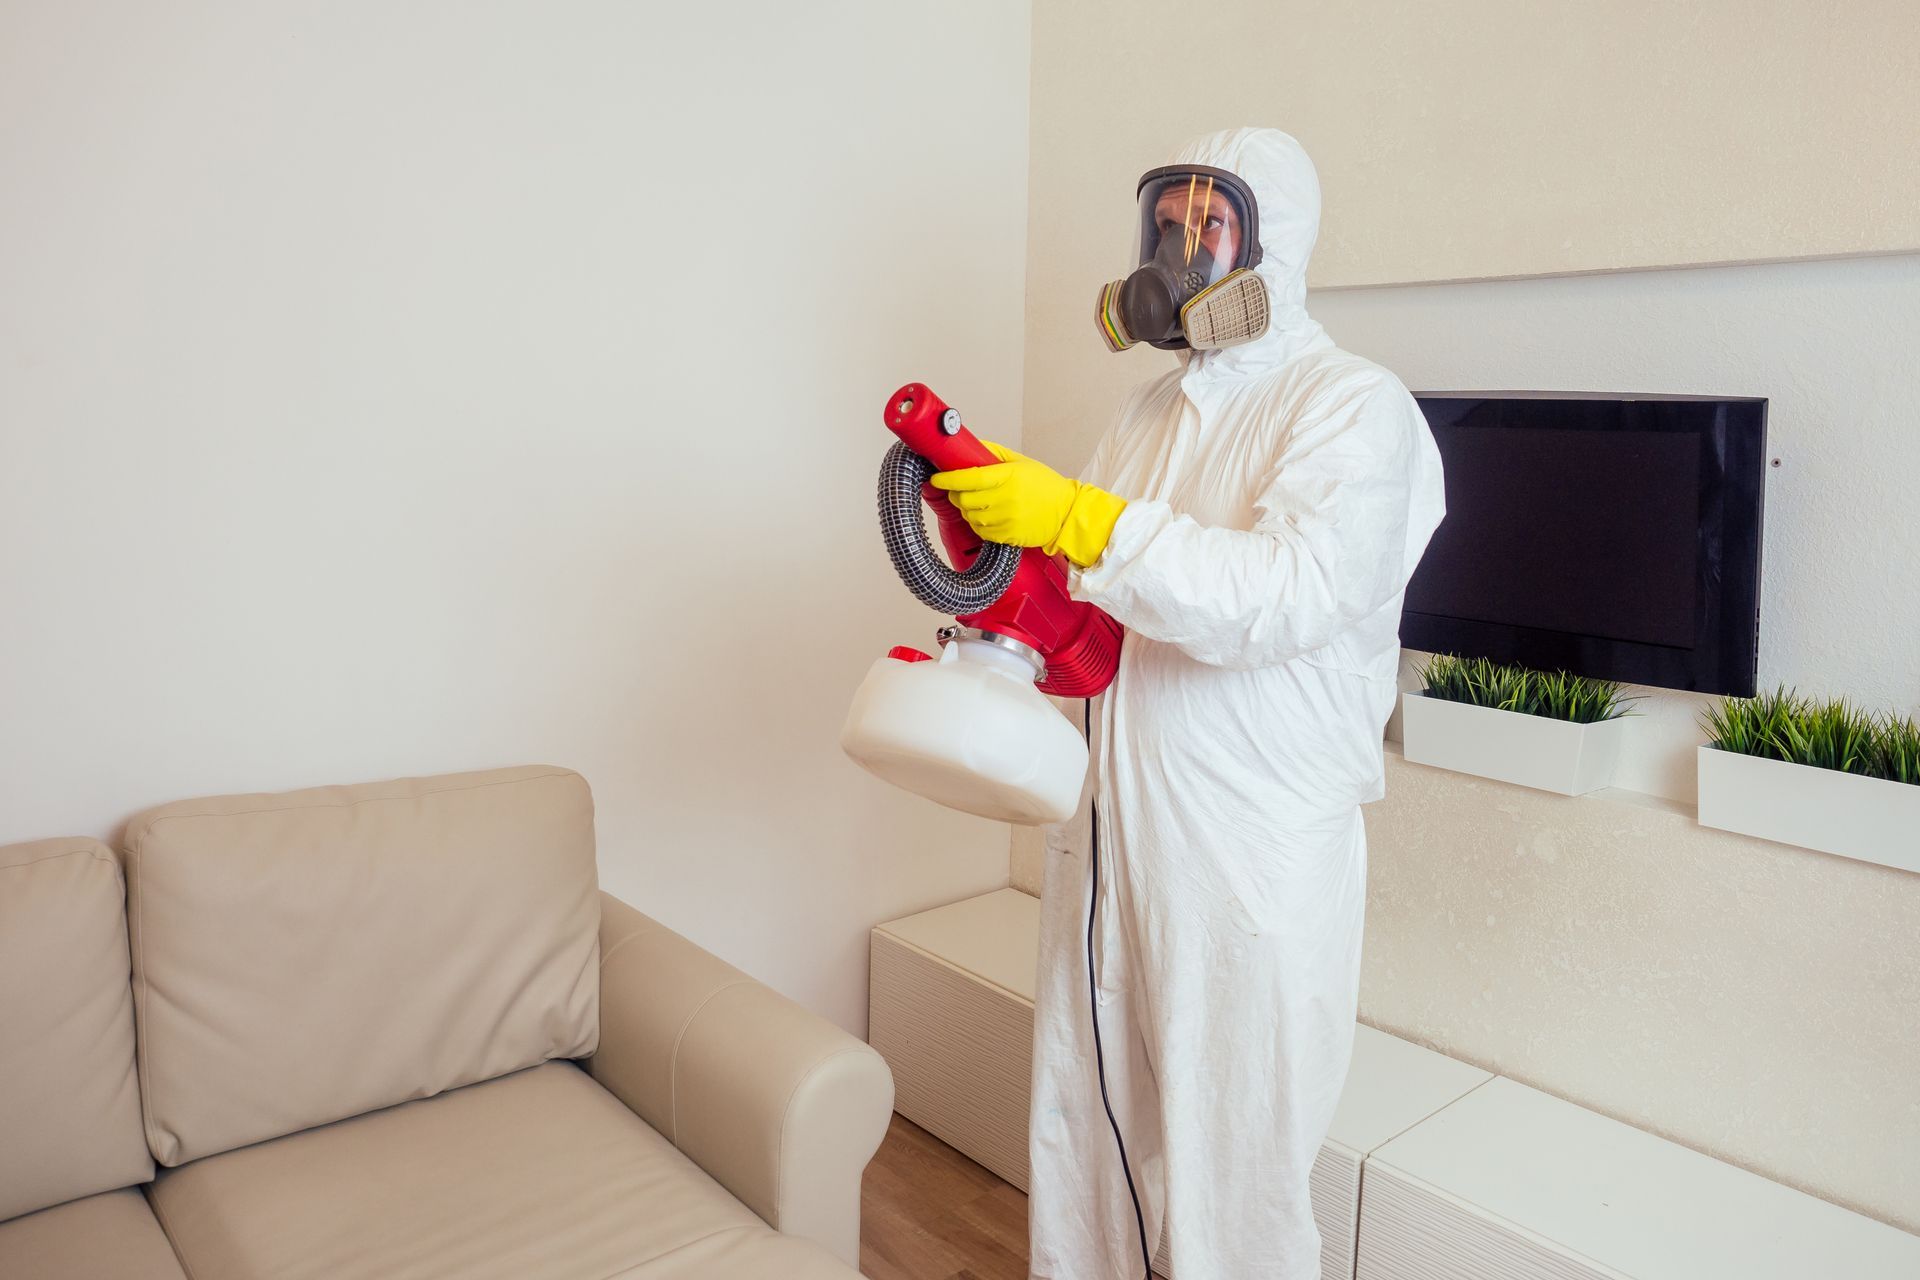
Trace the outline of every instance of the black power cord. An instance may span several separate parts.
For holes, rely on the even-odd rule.
[[[1095,970],[1094,945],[1099,899],[1100,861],[1097,798],[1090,802],[1091,856],[1092,870],[1089,915],[1086,943],[1090,1016],[1092,1020],[1097,1071],[1103,1107],[1117,1146],[1134,1212],[1143,1262],[1144,1280],[1153,1280],[1151,1269],[1152,1253],[1148,1245],[1143,1212],[1120,1127],[1111,1103],[1106,1075],[1099,1021],[1097,976]],[[1091,751],[1091,697],[1085,701],[1085,731]]]

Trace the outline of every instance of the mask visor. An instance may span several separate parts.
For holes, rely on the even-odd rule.
[[[1248,184],[1229,171],[1205,166],[1171,166],[1144,174],[1137,190],[1139,227],[1135,268],[1157,259],[1182,275],[1192,270],[1196,277],[1195,289],[1220,281],[1231,270],[1259,265],[1257,207]]]

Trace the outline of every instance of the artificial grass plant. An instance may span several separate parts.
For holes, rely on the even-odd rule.
[[[1728,699],[1706,711],[1700,719],[1713,747],[1732,752],[1920,786],[1920,723],[1909,717],[1869,713],[1842,699],[1816,700],[1783,687],[1749,699]]]
[[[1483,659],[1443,654],[1432,657],[1418,673],[1428,697],[1578,723],[1592,723],[1614,719],[1629,713],[1630,702],[1621,683],[1563,672],[1545,672]]]

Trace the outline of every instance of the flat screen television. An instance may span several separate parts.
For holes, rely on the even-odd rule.
[[[1754,694],[1758,643],[1766,409],[1765,399],[1512,392],[1445,392],[1418,396],[1444,462],[1447,514],[1407,589],[1400,637],[1405,646],[1667,688],[1743,696]]]

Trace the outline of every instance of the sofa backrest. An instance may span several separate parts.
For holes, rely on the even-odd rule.
[[[598,904],[591,797],[584,779],[566,769],[535,767],[169,804],[133,819],[125,839],[135,1016],[148,1141],[157,1160],[168,1166],[508,1073],[552,1058],[590,1055],[598,1037]]]
[[[150,1179],[154,1168],[141,1132],[122,873],[111,851],[94,839],[57,839],[0,847],[0,1220]]]

